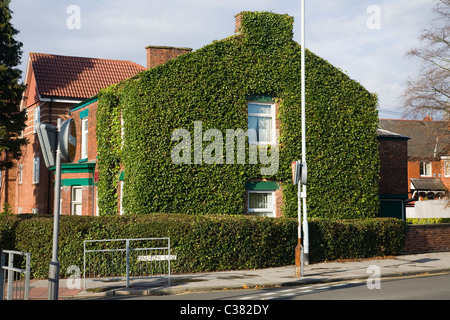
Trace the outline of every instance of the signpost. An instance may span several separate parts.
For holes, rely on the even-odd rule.
[[[56,127],[49,124],[40,124],[38,131],[38,137],[46,165],[49,168],[55,166],[54,208],[53,244],[52,259],[49,266],[48,291],[48,300],[58,300],[59,278],[58,243],[59,231],[60,201],[61,175],[61,160],[71,162],[74,160],[76,149],[76,131],[73,119],[69,119],[63,122],[61,118],[58,118]]]
[[[307,169],[306,160],[306,132],[305,109],[305,29],[305,0],[301,0],[301,139],[302,137],[301,148],[302,159],[291,163],[292,172],[294,185],[298,185],[298,244],[295,249],[296,276],[303,276],[303,263],[309,264],[309,234],[307,218],[307,211],[306,200],[307,196],[306,191]],[[302,223],[301,219],[302,213],[302,199],[303,201],[303,247],[301,243],[301,227]]]

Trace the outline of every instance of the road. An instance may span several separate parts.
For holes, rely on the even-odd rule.
[[[450,300],[450,273],[440,273],[442,274],[421,275],[392,278],[329,283],[287,287],[252,289],[197,292],[166,296],[118,296],[106,297],[101,300],[194,300],[198,301],[205,300],[233,300],[237,301],[274,300],[414,300],[418,299],[423,300]]]

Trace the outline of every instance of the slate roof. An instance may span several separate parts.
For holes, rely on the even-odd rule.
[[[389,131],[409,137],[408,144],[408,159],[411,161],[421,161],[437,159],[441,156],[450,155],[450,130],[449,132],[450,121],[436,121],[414,120],[379,119],[379,125],[380,129]]]
[[[443,183],[440,179],[426,178],[412,178],[410,179],[412,184],[411,188],[412,190],[423,191],[445,191],[446,189],[445,185]]]
[[[36,80],[37,89],[41,97],[47,98],[86,99],[97,94],[101,89],[129,78],[146,69],[146,68],[130,61],[115,60],[58,55],[38,53],[30,53],[30,61]]]

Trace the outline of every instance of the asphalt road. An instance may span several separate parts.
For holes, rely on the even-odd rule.
[[[442,273],[442,274],[411,276],[382,279],[370,279],[358,281],[340,282],[298,286],[270,288],[197,292],[166,296],[115,296],[102,298],[101,300],[191,300],[197,301],[212,300],[229,300],[255,302],[255,300],[261,301],[276,300],[450,300],[450,273]]]

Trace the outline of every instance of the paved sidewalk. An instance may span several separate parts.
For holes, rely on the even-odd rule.
[[[295,277],[295,266],[291,266],[253,270],[229,271],[172,275],[170,287],[166,277],[131,281],[129,289],[125,285],[125,281],[115,282],[107,282],[86,280],[86,290],[83,290],[83,279],[81,279],[81,289],[69,289],[67,280],[61,278],[59,286],[59,299],[72,299],[81,298],[86,299],[109,295],[170,295],[190,291],[200,291],[230,289],[240,289],[262,287],[295,285],[352,280],[357,279],[366,279],[374,274],[369,267],[374,265],[379,267],[381,278],[415,274],[428,273],[450,272],[450,251],[441,253],[434,253],[411,255],[404,255],[388,258],[338,262],[325,262],[304,266],[304,272],[303,277]],[[47,280],[31,280],[30,300],[46,300],[48,285]]]

